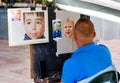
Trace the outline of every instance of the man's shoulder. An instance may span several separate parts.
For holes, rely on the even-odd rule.
[[[106,50],[106,52],[110,52],[109,48],[105,45],[101,44],[99,44],[99,50],[103,51],[103,54]]]
[[[105,45],[103,44],[98,44],[99,47],[100,45],[100,47],[108,49],[109,48]]]

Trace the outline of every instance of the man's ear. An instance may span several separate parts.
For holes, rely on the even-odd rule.
[[[77,40],[77,36],[75,32],[74,31],[74,35],[73,33],[75,41]]]
[[[96,32],[94,30],[93,34],[93,38],[97,37],[96,36]]]

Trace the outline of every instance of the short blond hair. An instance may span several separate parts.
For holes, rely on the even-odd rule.
[[[70,22],[71,22],[74,27],[74,21],[73,21],[68,18],[67,19],[64,23],[64,24]]]

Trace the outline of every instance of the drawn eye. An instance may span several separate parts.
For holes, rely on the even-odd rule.
[[[43,22],[39,19],[37,19],[36,22],[36,24],[40,24],[38,25],[43,24],[40,22]]]
[[[31,22],[27,22],[27,24],[31,24]]]
[[[63,27],[66,28],[67,28],[67,26]]]
[[[69,28],[72,28],[72,26],[69,26]]]
[[[41,22],[37,22],[37,24],[41,24]]]

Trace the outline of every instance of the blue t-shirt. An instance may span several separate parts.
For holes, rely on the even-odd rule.
[[[73,53],[72,57],[70,59],[66,60],[63,67],[62,78],[62,82],[65,83],[75,83],[79,81],[89,77],[95,74],[109,66],[112,65],[111,55],[110,52],[107,47],[101,44],[92,43],[81,47]]]

